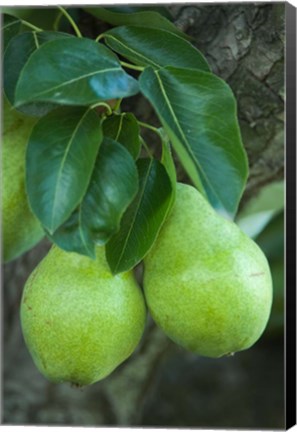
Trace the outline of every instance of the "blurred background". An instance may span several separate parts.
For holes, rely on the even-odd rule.
[[[113,373],[103,381],[86,388],[78,389],[66,384],[52,384],[42,377],[34,365],[22,338],[19,319],[20,300],[25,282],[32,271],[49,249],[51,243],[44,239],[33,249],[16,260],[3,266],[3,320],[2,420],[5,424],[64,425],[96,426],[103,425],[137,426],[276,429],[284,427],[284,125],[284,3],[263,3],[202,5],[198,4],[168,6],[168,11],[176,25],[192,37],[192,43],[204,53],[213,71],[229,83],[238,102],[238,113],[244,144],[249,157],[250,175],[236,220],[242,229],[258,243],[268,258],[273,277],[274,299],[270,321],[261,339],[250,349],[222,359],[208,359],[187,352],[171,342],[149,319],[144,336],[136,352]],[[57,17],[57,10],[41,8],[37,9],[1,8],[46,29],[51,29]],[[109,26],[79,8],[69,10],[85,36],[94,38]],[[159,125],[149,104],[142,97],[136,96],[125,100],[123,109],[132,111],[141,120]],[[158,155],[158,143],[147,129],[143,134],[144,139],[151,144]],[[188,181],[181,167],[177,165],[179,181]],[[58,26],[65,31],[72,31],[63,18]]]

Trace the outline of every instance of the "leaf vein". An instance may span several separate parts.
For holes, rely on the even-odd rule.
[[[57,197],[59,186],[60,179],[70,150],[72,144],[73,144],[75,136],[84,119],[89,112],[88,108],[82,117],[81,117],[76,126],[71,136],[67,145],[66,150],[63,157],[61,161],[61,163],[57,176],[56,184],[55,186],[53,202],[51,220],[51,227],[53,227],[53,222],[57,204]]]
[[[45,90],[41,92],[35,94],[34,97],[35,98],[52,91],[54,91],[60,88],[68,85],[73,83],[74,82],[78,82],[81,80],[94,75],[109,72],[116,71],[120,71],[121,69],[121,67],[117,67],[115,68],[111,68],[98,71],[98,70],[72,79],[64,82],[58,85],[48,88]]]
[[[3,26],[2,29],[3,31],[7,29],[9,27],[14,25],[18,22],[21,22],[17,19],[15,20],[14,21]]]
[[[140,205],[143,199],[144,193],[146,187],[146,183],[150,172],[153,161],[154,160],[151,160],[146,173],[143,183],[143,187],[141,191],[140,192],[138,203],[136,207],[130,227],[119,258],[116,265],[115,270],[117,273],[118,268],[127,246],[129,238],[130,238],[135,221],[136,220],[138,211],[140,207]]]
[[[130,47],[126,45],[122,42],[117,39],[113,36],[111,35],[107,35],[112,39],[113,39],[118,43],[131,52],[137,56],[145,60],[147,64],[148,61],[150,65],[151,64],[152,64],[157,67],[161,67],[162,66],[156,63],[152,60],[147,58],[147,57],[140,53],[136,51]]]
[[[212,190],[215,196],[217,196],[218,199],[221,203],[221,199],[220,199],[205,173],[195,155],[186,137],[176,116],[172,106],[169,99],[167,95],[161,79],[158,73],[158,71],[154,71],[157,77],[161,91],[168,106],[170,112],[184,141],[185,146],[193,160],[195,165],[197,166],[204,178],[206,182]]]
[[[117,141],[120,135],[122,129],[123,121],[123,115],[120,116],[120,121],[119,126],[115,139],[115,141]]]
[[[83,201],[82,203],[79,207],[78,214],[78,223],[79,231],[81,239],[86,251],[89,252],[91,252],[93,255],[93,251],[90,250],[88,245],[87,244],[84,234],[83,230],[82,216],[82,209]]]

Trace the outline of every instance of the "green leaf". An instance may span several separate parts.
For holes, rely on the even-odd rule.
[[[172,190],[172,192],[171,199],[169,207],[168,212],[169,213],[175,201],[176,193],[176,185],[177,181],[176,172],[175,166],[171,150],[170,142],[165,134],[162,143],[162,151],[161,162],[165,169],[171,182]]]
[[[164,167],[159,161],[151,159],[138,159],[137,164],[139,179],[139,190],[135,198],[123,216],[119,232],[106,244],[106,255],[111,271],[115,274],[132,269],[137,264],[142,260],[153,244],[164,221],[168,213],[171,201],[172,189],[170,180]]]
[[[95,244],[105,244],[119,229],[121,217],[136,194],[138,189],[138,176],[135,164],[128,151],[120,144],[113,140],[105,137],[101,144],[88,189],[79,206],[66,222],[56,231],[52,237],[53,241],[62,248],[68,251],[74,251],[95,258]]]
[[[7,47],[7,46],[10,41],[14,36],[18,35],[21,30],[22,25],[22,21],[20,19],[9,14],[4,14],[3,17],[2,35],[3,39],[3,50],[4,52]]]
[[[172,154],[171,147],[168,136],[167,135],[164,131],[162,127],[159,130],[162,136],[162,151],[161,162],[164,166],[171,181],[171,183],[175,191],[175,186],[177,181],[176,172],[175,166]]]
[[[285,319],[284,320],[285,302],[284,296],[285,290],[285,277],[284,258],[269,263],[271,272],[273,289],[273,302],[270,317],[265,331],[264,336],[269,334],[272,335],[279,334],[283,336],[284,325]]]
[[[251,198],[237,216],[236,222],[247,235],[254,238],[262,231],[275,215],[284,208],[285,197],[284,194],[284,181],[277,181],[264,186],[260,189],[259,193]]]
[[[167,18],[171,21],[172,20],[172,16],[166,7],[151,5],[147,6],[122,6],[106,7],[103,9],[110,11],[110,12],[123,13],[129,14],[139,12],[149,11],[152,12],[156,12],[163,16]]]
[[[100,101],[130,96],[138,93],[138,82],[121,68],[118,58],[106,47],[86,38],[70,38],[66,40],[54,40],[43,45],[32,54],[22,71],[16,89],[15,95],[17,106],[34,101],[50,102],[67,105],[89,105]]]
[[[93,241],[91,236],[91,232],[82,224],[81,219],[81,209],[79,205],[67,220],[52,234],[47,231],[47,235],[50,240],[57,245],[62,249],[69,252],[75,252],[89,257],[95,260],[95,245]]]
[[[24,5],[21,7],[2,7],[1,9],[2,11],[15,16],[22,20],[26,20],[27,22],[45,30],[52,30],[54,25],[55,20],[58,14],[59,14],[59,10],[55,7],[35,7],[37,6],[32,7]],[[24,26],[28,31],[28,27],[24,25]],[[67,10],[69,14],[69,9],[67,9]]]
[[[280,210],[280,212],[274,215],[274,216],[264,229],[255,239],[257,243],[261,248],[266,256],[270,261],[275,260],[284,259],[284,212]]]
[[[132,113],[124,113],[120,115],[116,114],[106,118],[102,125],[103,131],[104,136],[109,137],[119,142],[126,147],[135,160],[139,154],[141,145],[139,135],[139,125],[135,117]]]
[[[109,47],[126,58],[135,63],[142,66],[151,66],[155,68],[159,68],[167,65],[186,68],[200,69],[209,72],[209,67],[203,55],[193,46],[189,42],[177,35],[162,29],[156,29],[133,26],[123,26],[112,29],[105,33],[105,40]]]
[[[99,146],[102,139],[102,134],[99,116],[93,111],[80,107],[60,108],[41,118],[35,126],[30,137],[27,150],[26,175],[27,190],[31,207],[33,211],[44,227],[52,234],[70,215],[80,202],[88,186],[95,162]]]
[[[15,92],[16,86],[23,68],[32,54],[42,45],[47,42],[58,39],[72,38],[72,36],[66,33],[58,32],[25,32],[13,38],[8,45],[4,55],[3,74],[4,91],[7,98],[13,106],[15,102]],[[29,104],[17,109],[28,115],[42,116],[55,107],[53,104]],[[30,89],[31,83],[27,85]]]
[[[284,242],[284,211],[281,211],[273,216],[273,217],[263,230],[255,239],[256,243],[260,246],[267,258],[269,263],[273,284],[273,302],[271,314],[266,332],[279,332],[283,331],[284,317],[284,285],[285,281],[284,266],[285,253]]]
[[[190,39],[186,34],[182,32],[172,23],[166,18],[157,12],[153,11],[143,11],[131,13],[125,13],[117,12],[115,7],[114,11],[112,11],[109,8],[97,7],[85,7],[84,10],[97,18],[101,19],[106,22],[115,26],[122,25],[134,25],[144,27],[166,30],[176,34],[185,39]]]
[[[214,208],[231,216],[235,214],[246,181],[248,168],[246,154],[242,145],[239,127],[236,115],[236,102],[229,86],[215,75],[198,70],[167,67],[158,71],[148,68],[140,75],[140,89],[154,107],[176,151],[183,166],[195,185],[208,199]]]

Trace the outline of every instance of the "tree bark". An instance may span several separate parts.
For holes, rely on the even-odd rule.
[[[264,184],[283,178],[284,165],[284,3],[241,4],[209,4],[174,5],[170,7],[177,26],[191,36],[194,44],[206,57],[213,71],[229,83],[238,102],[238,112],[243,140],[249,158],[250,174],[242,205],[258,192]],[[38,373],[25,347],[19,324],[19,307],[22,290],[26,279],[48,249],[50,243],[44,240],[34,249],[17,260],[4,266],[4,379],[3,383],[4,399],[3,415],[5,423],[20,424],[115,425],[142,425],[144,421],[144,408],[152,398],[157,397],[156,390],[160,368],[173,355],[179,354],[180,350],[149,320],[145,335],[137,351],[108,378],[97,384],[81,390],[72,388],[66,384],[56,385],[49,383]],[[136,97],[134,109],[146,121],[153,116],[152,109]],[[185,353],[183,358],[190,359],[189,355]],[[241,428],[246,425],[234,425]]]

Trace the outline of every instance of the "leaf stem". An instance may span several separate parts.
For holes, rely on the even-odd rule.
[[[57,16],[54,22],[53,27],[55,31],[58,31],[58,27],[61,19],[63,15],[64,14],[60,11]]]
[[[39,32],[44,30],[32,24],[25,20],[21,19],[22,24],[23,24],[28,27],[38,32]]]
[[[93,109],[97,107],[102,106],[106,108],[107,108],[108,114],[109,115],[110,115],[114,112],[113,111],[109,104],[108,104],[104,102],[99,102],[95,104],[91,106],[90,105],[90,109]]]
[[[119,98],[117,101],[116,105],[114,106],[114,110],[116,113],[119,109],[122,101],[122,98]]]
[[[153,154],[144,140],[145,139],[141,139],[141,142],[147,153],[150,158],[153,159]]]
[[[151,130],[157,134],[158,134],[158,135],[162,142],[163,141],[163,137],[161,131],[160,133],[159,129],[149,124],[139,121],[138,122],[140,126]]]
[[[123,61],[120,61],[120,64],[124,67],[139,71],[143,71],[144,69],[144,67],[140,66],[132,65],[134,64],[127,63]]]
[[[106,34],[102,33],[100,34],[96,37],[95,42],[99,42],[99,41],[106,36],[104,35]]]
[[[79,38],[82,38],[82,35],[78,27],[70,15],[62,6],[58,6],[58,8],[61,12],[68,20],[69,22],[72,26],[76,34]]]

